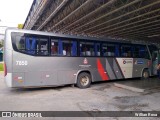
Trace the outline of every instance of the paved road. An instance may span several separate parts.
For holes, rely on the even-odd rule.
[[[12,89],[7,87],[4,83],[3,75],[1,72],[0,77],[0,111],[93,111],[147,111],[160,111],[160,94],[159,90],[155,90],[150,92],[144,93],[138,93],[116,87],[113,84],[114,82],[97,83],[92,85],[90,88],[86,89],[80,89],[75,87],[67,86],[54,88],[22,89]],[[106,119],[104,118],[95,118],[92,117],[88,118],[84,118],[88,120],[99,119]],[[123,120],[124,118],[111,118],[113,119]],[[153,120],[157,119],[159,118],[147,118]],[[61,120],[60,118],[56,118],[56,119]],[[76,119],[80,119],[82,118],[78,118]],[[128,120],[128,118],[125,119]],[[50,119],[52,118],[47,118]],[[145,120],[147,119],[146,117]]]

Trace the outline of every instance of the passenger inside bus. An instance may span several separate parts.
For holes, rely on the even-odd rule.
[[[43,45],[41,45],[40,52],[41,55],[47,55],[48,53],[47,48],[47,44]]]
[[[67,56],[71,56],[71,48],[69,44],[66,48],[66,54]]]
[[[53,55],[57,55],[58,53],[58,43],[52,41],[51,46],[51,54]]]

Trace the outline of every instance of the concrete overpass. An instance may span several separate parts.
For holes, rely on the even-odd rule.
[[[43,31],[47,31],[57,33],[70,34],[86,36],[105,37],[118,39],[131,40],[141,40],[153,42],[160,42],[160,0],[34,0],[24,25],[24,29],[38,30]]]

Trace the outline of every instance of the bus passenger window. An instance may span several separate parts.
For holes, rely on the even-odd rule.
[[[16,36],[16,45],[18,50],[21,51],[25,52],[25,37],[21,36],[23,37],[19,36]]]
[[[95,56],[95,54],[94,51],[95,53],[94,48],[94,44],[91,42],[86,42],[86,56]]]
[[[43,36],[28,34],[24,34],[26,35],[16,35],[14,41],[15,41],[14,44],[14,49],[17,49],[15,50],[21,52],[31,55],[48,55],[48,38]]]
[[[94,51],[95,47],[94,49],[94,43],[90,42],[80,42],[80,56],[95,56],[95,49]]]
[[[124,57],[132,57],[132,47],[129,45],[122,45],[121,48],[121,56]]]
[[[16,47],[18,51],[33,55],[37,54],[36,53],[37,46],[35,45],[38,43],[35,37],[29,37],[25,36],[27,37],[23,36],[16,36]]]
[[[29,33],[21,34],[15,33],[11,36],[14,36],[12,44],[13,44],[13,49],[18,52],[24,53],[25,54],[34,55],[38,56],[36,55],[48,55],[49,51],[48,53],[48,37],[42,35],[28,34]]]
[[[100,56],[100,44],[98,43],[94,43],[94,50],[95,56]]]
[[[63,40],[63,56],[71,56],[71,41],[67,40]]]
[[[77,56],[77,42],[76,41],[72,41],[71,54],[71,56]]]
[[[58,55],[58,40],[55,40],[51,39],[51,55]]]
[[[86,43],[82,42],[80,44],[80,56],[85,56],[85,50],[86,52],[85,44]]]
[[[149,54],[149,53],[146,46],[140,46],[139,54],[141,58],[143,58],[150,59]]]
[[[103,44],[102,49],[103,56],[107,56],[107,47],[108,46],[104,45]]]
[[[38,54],[41,55],[48,55],[48,40],[44,38],[39,38],[39,50]]]
[[[103,56],[110,56],[114,57],[115,55],[115,45],[114,44],[110,44],[104,43],[102,46],[102,50]]]
[[[133,46],[133,57],[138,58],[139,58],[139,46]]]

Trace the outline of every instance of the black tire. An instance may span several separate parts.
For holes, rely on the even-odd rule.
[[[142,78],[143,79],[148,79],[149,77],[149,71],[145,69],[144,71],[143,69]]]
[[[77,85],[76,83],[77,87],[78,87],[82,89],[84,89],[90,87],[91,83],[91,78],[90,74],[86,73],[87,72],[83,72],[79,74],[77,80]]]

